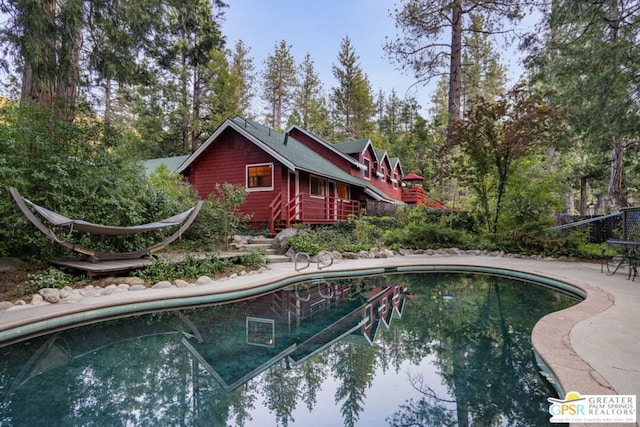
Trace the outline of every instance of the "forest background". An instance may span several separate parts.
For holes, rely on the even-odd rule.
[[[5,83],[0,109],[0,231],[0,254],[30,253],[40,239],[26,230],[8,195],[8,186],[16,186],[39,204],[100,223],[134,224],[169,215],[192,202],[193,195],[168,174],[146,179],[139,160],[192,153],[226,118],[240,114],[281,130],[295,123],[335,143],[369,137],[377,148],[401,159],[404,169],[423,175],[429,192],[453,208],[463,208],[473,216],[476,232],[489,233],[547,225],[559,213],[586,215],[589,204],[602,214],[639,202],[640,186],[638,83],[640,79],[639,1],[601,0],[592,2],[534,1],[402,0],[389,11],[398,31],[381,47],[387,59],[418,85],[436,84],[430,106],[419,105],[415,98],[372,88],[354,45],[346,33],[337,49],[332,82],[320,81],[311,51],[297,64],[291,52],[294,40],[277,41],[272,54],[258,65],[242,39],[230,44],[221,29],[224,15],[234,2],[190,0],[142,0],[128,3],[115,0],[0,0],[0,10],[7,22],[0,32]],[[509,87],[500,51],[506,42],[518,47],[525,58],[526,77]],[[520,35],[512,28],[526,16],[539,16],[535,32]]]

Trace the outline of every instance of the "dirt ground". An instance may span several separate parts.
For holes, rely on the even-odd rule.
[[[29,278],[29,274],[33,274],[41,271],[41,269],[33,266],[21,266],[23,267],[12,268],[0,271],[0,301],[10,301],[14,302],[20,299],[27,298],[30,293],[27,289],[27,281]]]

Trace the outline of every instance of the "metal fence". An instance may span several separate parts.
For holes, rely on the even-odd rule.
[[[565,234],[577,232],[583,233],[587,236],[590,243],[602,243],[609,239],[618,239],[622,237],[623,233],[623,227],[622,212],[619,212],[611,214],[597,217],[570,216],[572,215],[560,215],[556,217],[556,225],[546,230],[550,232],[559,232]]]

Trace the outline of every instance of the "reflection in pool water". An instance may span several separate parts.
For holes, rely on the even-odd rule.
[[[553,393],[539,375],[532,353],[530,335],[535,322],[546,314],[576,304],[576,299],[551,289],[514,280],[482,275],[423,273],[305,282],[244,302],[143,315],[99,323],[0,348],[0,426],[143,425],[256,426],[417,425],[546,425],[549,419],[547,398]]]

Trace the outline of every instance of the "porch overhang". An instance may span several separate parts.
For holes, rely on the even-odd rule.
[[[401,201],[396,200],[392,199],[389,199],[383,196],[368,188],[364,188],[364,193],[376,201],[389,203],[390,204],[405,204]]]

